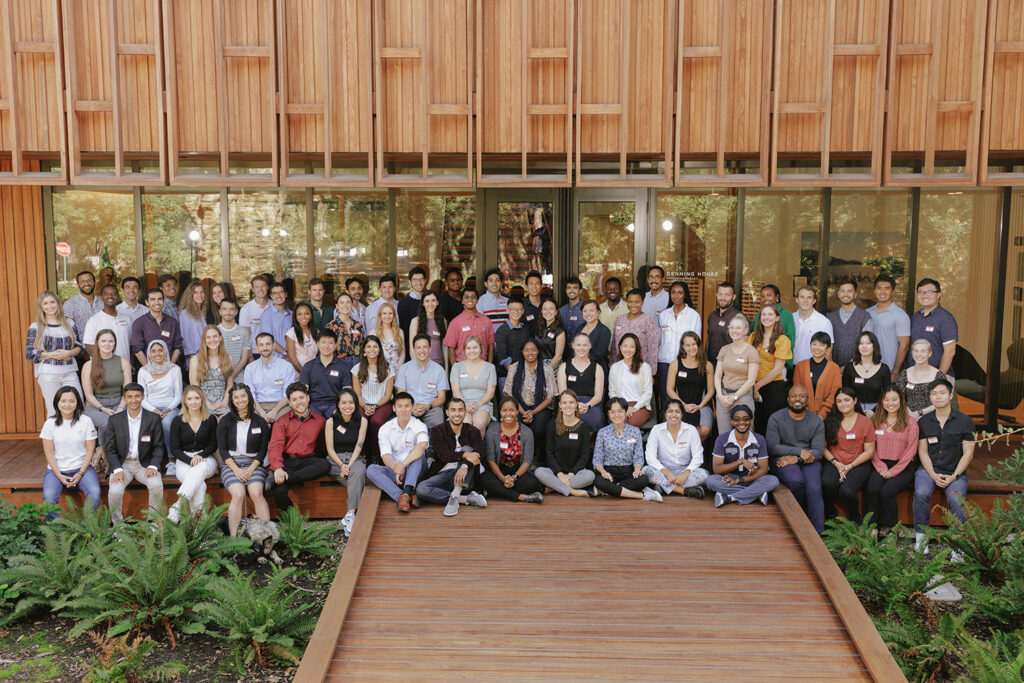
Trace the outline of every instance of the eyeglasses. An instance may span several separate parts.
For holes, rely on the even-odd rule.
[[[929,296],[937,294],[937,290],[931,289],[920,289],[916,291],[920,295],[925,295]]]
[[[734,416],[731,421],[738,422],[750,422],[752,419],[748,416]]]

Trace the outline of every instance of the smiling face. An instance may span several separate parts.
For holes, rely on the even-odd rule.
[[[558,315],[558,311],[557,307],[553,301],[547,300],[541,305],[541,314],[545,322],[549,323],[553,322]]]
[[[789,408],[795,412],[801,412],[806,408],[808,400],[808,392],[803,386],[795,385],[788,392],[787,401]]]
[[[856,289],[851,283],[845,283],[840,285],[836,293],[839,300],[844,306],[852,303],[856,297]]]
[[[225,298],[226,294],[220,284],[214,284],[211,289],[211,299],[214,305],[219,305],[221,301]]]
[[[621,284],[617,281],[612,281],[604,283],[604,290],[607,297],[613,304],[617,303],[621,297]]]
[[[153,291],[148,294],[146,301],[146,304],[152,314],[157,314],[162,312],[164,303],[164,295],[159,291]]]
[[[731,417],[731,425],[738,433],[743,434],[749,431],[752,419],[751,415],[745,411],[739,411]]]
[[[522,354],[524,359],[528,364],[532,364],[536,362],[539,354],[536,344],[531,341],[523,345]]]
[[[436,310],[439,304],[438,296],[430,291],[423,296],[422,305],[426,313],[428,318],[433,318]]]
[[[411,290],[418,294],[423,292],[426,282],[426,277],[422,274],[416,273],[409,278]]]
[[[127,300],[133,302],[137,301],[139,290],[139,284],[134,281],[128,281],[124,283],[122,288],[124,297]]]
[[[154,344],[150,347],[149,352],[151,361],[156,365],[160,365],[164,363],[166,359],[166,353],[163,346],[160,344]]]
[[[491,294],[496,295],[500,292],[503,282],[501,276],[495,273],[493,273],[487,277],[485,281],[485,285],[487,289]]]
[[[392,327],[395,321],[395,315],[393,309],[386,307],[381,307],[378,316],[378,324],[381,328],[386,329]]]
[[[574,282],[570,282],[565,285],[565,291],[566,295],[571,301],[575,301],[579,298],[580,294],[581,288],[579,284]]]
[[[350,420],[356,409],[355,402],[352,397],[348,392],[342,392],[339,396],[337,402],[337,408],[346,421]]]
[[[890,390],[883,395],[880,402],[882,406],[889,415],[898,413],[902,402],[899,393],[894,390]]]
[[[884,281],[879,281],[874,287],[874,292],[878,303],[886,303],[892,300],[894,292],[892,285],[888,282]]]
[[[205,289],[201,286],[193,286],[191,295],[194,303],[201,306],[205,302],[206,298],[206,294]]]
[[[774,289],[770,287],[765,287],[761,289],[761,301],[762,305],[773,305],[779,302],[778,301]]]
[[[275,306],[280,308],[284,306],[286,301],[287,295],[285,288],[281,285],[275,285],[270,292],[270,297]]]
[[[734,290],[730,287],[719,286],[716,291],[716,302],[719,308],[723,310],[731,306],[735,301],[736,296]]]
[[[207,348],[212,351],[216,351],[220,347],[222,340],[222,336],[219,330],[215,327],[210,327],[206,332],[204,336],[204,340]]]
[[[317,346],[319,354],[324,357],[329,357],[334,355],[336,348],[336,340],[325,334],[318,338],[317,342]]]
[[[858,343],[858,352],[864,357],[869,358],[873,356],[874,350],[874,345],[871,339],[868,335],[865,334],[860,336]]]
[[[583,334],[579,334],[574,339],[572,345],[574,352],[576,358],[589,358],[589,354],[592,346],[589,337]]]
[[[266,282],[262,278],[258,278],[251,281],[251,286],[254,296],[259,299],[263,299],[267,296],[268,286]]]
[[[114,285],[105,285],[101,291],[101,299],[107,308],[115,308],[119,301],[117,289]]]
[[[465,311],[472,314],[475,313],[478,300],[476,292],[469,289],[467,289],[462,292],[461,300]]]
[[[628,313],[634,318],[642,313],[643,297],[638,293],[633,293],[628,295],[626,301]]]
[[[355,301],[359,301],[364,293],[364,288],[362,283],[360,280],[356,279],[349,284],[347,289],[349,293]]]
[[[673,402],[666,407],[665,416],[666,421],[669,425],[674,427],[679,425],[682,419],[682,411],[678,404]]]
[[[413,401],[408,398],[401,398],[403,399],[396,400],[394,404],[394,411],[396,415],[401,422],[407,422],[412,415]]]
[[[816,296],[812,290],[805,288],[801,288],[798,293],[797,298],[797,302],[799,310],[804,312],[808,312],[813,310],[816,300]]]
[[[461,274],[453,271],[448,273],[445,278],[445,283],[448,291],[456,293],[461,291],[463,279]]]
[[[308,412],[309,404],[309,395],[303,391],[297,390],[290,393],[288,397],[288,402],[290,407],[297,415],[302,416]]]
[[[517,326],[524,313],[524,304],[520,301],[513,301],[508,304],[507,312],[511,326]]]
[[[56,316],[58,311],[60,308],[60,302],[53,296],[45,296],[40,303],[40,307],[46,316]]]
[[[234,388],[231,393],[231,402],[240,415],[244,415],[247,414],[249,407],[249,399],[248,392],[240,388]]]
[[[772,328],[779,319],[779,313],[771,306],[762,308],[760,315],[759,322],[760,324],[766,331]]]
[[[203,396],[197,391],[193,389],[185,391],[184,403],[191,413],[198,414],[203,404]]]
[[[374,360],[379,357],[381,350],[380,346],[376,340],[367,340],[363,347],[364,354],[368,360]]]
[[[345,293],[339,296],[336,303],[336,308],[338,312],[350,317],[353,306],[353,301],[351,295]]]
[[[685,336],[682,340],[682,349],[688,358],[696,357],[699,351],[699,343],[691,336]]]
[[[630,362],[637,352],[636,343],[632,337],[626,337],[621,340],[619,348],[620,355],[628,364]]]
[[[93,293],[95,286],[95,277],[90,273],[83,273],[77,278],[76,283],[81,293],[85,295],[89,295]]]
[[[131,414],[137,414],[140,410],[144,395],[142,391],[135,390],[132,390],[124,392],[123,397],[127,408]]]
[[[218,309],[223,323],[231,324],[235,321],[237,314],[237,305],[231,301],[221,301]]]
[[[610,422],[617,427],[621,427],[625,423],[626,415],[626,410],[617,402],[615,402],[610,404],[607,412]]]
[[[430,346],[430,341],[423,339],[418,339],[414,345],[414,352],[416,359],[420,364],[424,364],[429,360]],[[479,357],[479,350],[477,354]]]
[[[513,402],[509,401],[507,402],[503,402],[499,411],[502,423],[508,426],[515,425],[517,421],[517,410],[516,406]]]
[[[561,396],[559,400],[559,408],[562,414],[567,417],[574,417],[578,409],[578,399],[570,394],[566,393]]]
[[[116,339],[115,335],[109,332],[99,334],[96,338],[96,344],[102,358],[110,358],[113,354],[116,347]]]
[[[61,397],[58,401],[57,406],[62,416],[66,419],[70,419],[73,415],[78,403],[75,395],[71,390],[61,395]]]
[[[845,393],[839,393],[835,399],[835,405],[842,415],[848,415],[853,414],[856,403],[855,399]]]
[[[178,281],[174,279],[170,279],[163,282],[160,286],[166,299],[174,300],[177,295],[179,288]]]
[[[540,296],[543,285],[541,278],[536,276],[532,276],[526,279],[526,289],[531,299],[535,299]]]
[[[473,361],[478,360],[481,356],[481,347],[479,342],[475,339],[471,338],[466,341],[464,345],[463,352],[466,358]],[[429,354],[429,345],[427,345],[428,349]],[[421,343],[424,343],[421,339]]]
[[[395,284],[389,280],[379,283],[380,294],[383,299],[389,301],[393,299],[395,291]]]
[[[670,299],[673,305],[673,306],[680,307],[684,305],[686,293],[684,288],[682,285],[676,284],[671,287],[670,292]]]
[[[663,273],[658,269],[653,268],[648,272],[647,279],[648,285],[652,291],[660,292],[663,283],[664,277]]]
[[[929,283],[922,286],[917,289],[917,296],[919,304],[925,308],[930,308],[935,306],[938,304],[941,295],[935,285]]]
[[[303,327],[307,327],[311,324],[312,316],[311,311],[306,307],[302,306],[295,311],[295,320]]]
[[[599,315],[600,313],[598,304],[594,301],[590,301],[583,306],[582,311],[582,316],[585,322],[589,325],[593,324],[598,321]]]
[[[457,427],[463,423],[466,413],[466,407],[463,401],[456,400],[452,400],[447,407],[446,414],[451,424]]]
[[[257,351],[262,359],[269,361],[274,352],[274,341],[272,336],[268,335],[258,337],[256,344]]]
[[[921,365],[926,365],[930,362],[931,353],[930,344],[924,343],[919,343],[915,342],[911,348],[911,355],[916,364]]]

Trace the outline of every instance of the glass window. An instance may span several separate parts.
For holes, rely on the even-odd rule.
[[[1001,359],[998,409],[1000,422],[1020,426],[1024,421],[1024,331],[1022,327],[1024,308],[1024,189],[1015,189],[1012,195],[1009,242],[1006,277],[1004,288],[1003,334],[1001,346]]]
[[[307,248],[306,213],[306,192],[282,191],[232,191],[228,197],[231,281],[240,299],[248,300],[250,293],[250,280],[256,273],[269,273],[275,281],[282,282],[289,291],[291,301],[300,300],[305,294],[311,276]]]
[[[359,276],[369,283],[368,300],[375,298],[379,289],[376,281],[389,270],[388,238],[388,202],[386,193],[371,193],[351,194],[336,192],[318,191],[313,195],[314,241],[317,274],[327,283],[327,302],[333,302],[349,276]]]
[[[719,282],[734,280],[734,270],[737,199],[735,192],[702,192],[672,193],[659,192],[657,204],[657,223],[654,229],[656,262],[666,269],[666,282],[681,280],[688,284],[695,307],[704,319],[716,306],[715,292]]]
[[[465,280],[476,271],[475,253],[476,204],[474,195],[457,195],[418,193],[398,191],[396,197],[397,229],[397,270],[401,280],[413,266],[420,265],[428,271],[428,285],[441,285],[447,268],[460,268]],[[402,282],[403,290],[408,284]]]
[[[525,284],[525,276],[532,269],[541,273],[544,285],[553,286],[553,267],[552,246],[553,242],[552,219],[552,202],[497,202],[498,224],[498,267],[505,273],[507,288]]]
[[[186,193],[155,193],[145,192],[142,198],[145,271],[154,278],[163,274],[191,273],[196,278],[219,281],[223,278],[222,259],[222,236],[219,193],[196,194]]]
[[[635,201],[620,202],[580,202],[578,207],[579,221],[579,276],[589,297],[604,301],[605,297],[602,285],[607,278],[616,277],[623,283],[623,294],[630,288],[634,263]]]
[[[74,276],[80,271],[89,270],[96,274],[97,290],[108,281],[119,282],[120,278],[137,274],[135,231],[134,226],[133,197],[130,191],[96,191],[67,190],[52,192],[54,239],[63,251],[65,244],[70,253],[65,257],[58,253],[55,259],[59,295],[63,300],[78,294]]]

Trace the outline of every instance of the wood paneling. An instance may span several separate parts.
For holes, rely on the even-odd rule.
[[[1002,152],[1017,159],[1016,168],[1021,169],[1020,159],[1024,157],[1024,0],[993,0],[989,9],[986,58],[985,93],[985,109],[983,114],[980,171],[981,184],[990,185],[1010,185],[1024,183],[1024,172],[990,172],[989,165],[996,165]]]
[[[281,175],[282,185],[319,186],[368,186],[373,184],[372,167],[373,95],[371,9],[371,0],[277,0],[278,21],[279,85],[283,109],[280,114],[282,154]],[[311,166],[323,166],[323,172],[292,172],[292,167],[302,164],[307,159]]]
[[[864,0],[856,3],[833,0],[777,0],[775,28],[774,110],[772,136],[771,181],[775,186],[842,185],[878,186],[881,181],[886,54],[889,14],[889,0]],[[847,168],[834,173],[830,164],[843,165],[845,160]],[[790,158],[797,164],[793,173],[787,169]]]
[[[0,152],[12,162],[0,174],[0,183],[35,184],[59,184],[65,182],[66,146],[61,97],[63,74],[61,55],[62,43],[60,38],[58,0],[0,0]],[[42,158],[59,160],[59,172],[40,172],[32,160]]]
[[[62,0],[68,98],[68,139],[71,163],[70,180],[71,184],[138,185],[163,185],[166,173],[166,147],[163,105],[163,56],[161,40],[159,0]],[[83,158],[98,159],[98,166],[83,163]],[[146,168],[132,166],[136,163],[146,162]]]
[[[889,66],[889,96],[884,169],[886,185],[953,185],[976,184],[978,165],[987,2],[979,0],[893,0]],[[941,168],[953,168],[949,173]]]
[[[680,186],[762,186],[767,184],[769,155],[769,101],[773,15],[771,0],[679,0],[675,161],[675,185]],[[757,167],[742,172],[729,164],[756,161]]]

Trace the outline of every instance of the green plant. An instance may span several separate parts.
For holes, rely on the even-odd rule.
[[[961,659],[968,668],[970,673],[957,679],[963,683],[1001,683],[1024,680],[1024,630],[1012,633],[993,632],[991,641],[980,641],[964,631],[959,635],[962,647]]]
[[[109,508],[103,504],[94,509],[88,505],[79,507],[72,498],[66,498],[67,510],[51,523],[63,534],[69,535],[74,543],[79,543],[95,548],[108,545],[115,542],[114,529],[111,522],[111,516]]]
[[[85,588],[91,585],[92,557],[73,536],[61,533],[57,528],[50,526],[42,529],[42,549],[39,554],[22,556],[10,567],[0,572],[0,583],[10,586],[4,591],[5,602],[19,598],[10,613],[0,618],[0,627],[4,627],[37,610],[47,608],[54,613],[60,613],[71,600],[78,599]]]
[[[955,660],[964,623],[972,616],[970,609],[962,613],[945,612],[939,617],[923,594],[916,594],[913,599],[925,612],[925,620],[919,620],[913,612],[911,601],[902,604],[900,619],[873,619],[877,630],[905,674],[911,681],[932,681],[938,675],[948,673],[951,665]]]
[[[219,568],[234,563],[230,558],[233,554],[248,551],[252,544],[246,539],[227,536],[217,528],[217,523],[224,515],[228,506],[224,505],[212,508],[208,504],[197,514],[192,514],[189,508],[187,499],[182,499],[182,507],[180,513],[180,521],[172,522],[163,511],[150,511],[149,518],[156,527],[156,533],[184,538],[188,557],[193,561],[208,560]],[[144,524],[139,529],[141,534],[152,534],[153,530],[149,524]]]
[[[938,532],[937,536],[941,544],[959,552],[964,560],[960,571],[979,571],[986,581],[999,582],[1004,578],[1004,568],[1001,560],[1005,541],[1013,529],[1013,514],[1008,514],[1000,499],[996,499],[988,516],[974,502],[964,501],[962,506],[968,518],[961,523],[950,512],[946,513],[947,528]]]
[[[308,516],[300,512],[295,505],[282,513],[277,523],[278,529],[281,535],[280,539],[289,549],[293,558],[305,553],[317,556],[330,556],[335,552],[330,537],[340,529],[337,525],[319,522],[310,524],[308,520]]]
[[[41,531],[47,524],[46,516],[61,510],[58,506],[48,503],[39,504],[32,502],[17,506],[8,500],[4,495],[0,494],[0,568],[8,566],[17,558],[37,554],[40,550]]]
[[[210,631],[213,635],[226,641],[232,646],[236,671],[241,675],[254,658],[262,669],[268,666],[268,655],[283,662],[298,663],[306,642],[316,623],[316,617],[307,615],[311,604],[294,604],[298,591],[288,592],[288,580],[295,572],[293,568],[282,569],[275,567],[267,585],[261,588],[254,587],[249,577],[233,566],[228,568],[229,576],[218,578],[210,585],[212,599],[199,605],[198,609],[206,621],[216,624],[218,630]]]
[[[968,603],[974,606],[981,612],[1002,624],[1012,628],[1024,625],[1024,538],[1018,536],[1015,540],[1005,546],[1000,554],[1000,564],[1002,580],[993,584],[985,581],[975,574],[966,574],[961,578],[963,592]]]
[[[168,662],[144,669],[143,665],[146,655],[158,645],[149,637],[137,636],[129,640],[129,635],[113,638],[91,631],[89,635],[95,644],[97,652],[91,659],[90,670],[82,679],[87,683],[135,683],[139,681],[177,681],[186,668],[182,663]]]
[[[841,569],[845,570],[848,565],[855,562],[866,554],[869,548],[875,545],[876,541],[871,534],[874,528],[870,512],[859,525],[845,518],[839,517],[829,520],[826,524],[826,529],[822,537],[826,546]],[[899,526],[891,535],[898,536]]]

